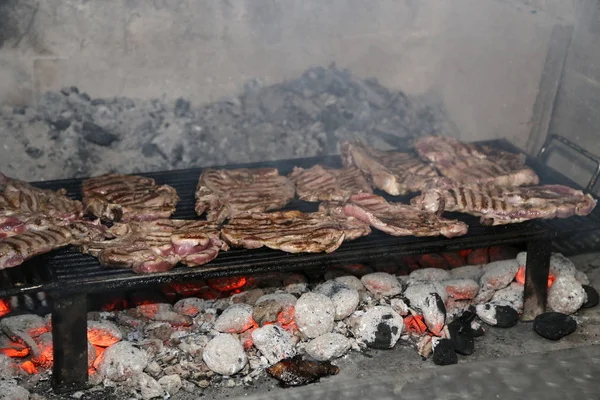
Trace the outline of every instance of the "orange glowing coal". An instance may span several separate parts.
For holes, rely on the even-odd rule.
[[[189,297],[193,296],[199,292],[202,288],[206,286],[206,283],[203,281],[193,281],[191,282],[187,282],[173,283],[164,288],[163,292],[173,292],[178,295],[184,297]]]
[[[29,350],[30,349],[25,346],[16,343],[10,347],[0,348],[0,353],[12,358],[20,358],[25,357],[29,354]]]
[[[9,313],[11,310],[10,306],[7,300],[3,299],[0,299],[0,317],[1,317]]]
[[[208,279],[207,283],[210,288],[217,290],[221,292],[226,292],[242,288],[247,284],[247,278],[243,276],[239,277],[227,277]]]
[[[415,334],[420,335],[427,333],[427,327],[423,319],[423,315],[416,315],[414,316],[408,316],[404,318],[404,326],[407,331]]]
[[[516,275],[515,279],[518,283],[523,284],[525,284],[525,267],[520,267]],[[549,274],[548,279],[548,288],[550,288],[556,279],[556,276],[552,274]]]
[[[101,345],[105,347],[111,346],[113,344],[117,343],[120,339],[112,335],[109,331],[105,330],[98,329],[92,328],[93,329],[88,329],[87,333],[87,337],[90,342],[96,344]]]
[[[21,364],[21,368],[30,375],[36,374],[39,372],[35,366],[32,361],[26,361]]]
[[[116,298],[102,305],[102,311],[109,312],[121,310],[128,308],[127,300],[123,298]]]

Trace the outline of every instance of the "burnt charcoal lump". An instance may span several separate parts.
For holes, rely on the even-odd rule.
[[[82,134],[85,139],[90,142],[102,146],[107,147],[119,139],[118,136],[91,122],[85,121],[82,125]]]
[[[320,362],[303,360],[299,355],[293,358],[287,358],[268,368],[267,371],[270,375],[279,380],[281,385],[285,387],[299,386],[311,383],[316,381],[323,377],[331,375],[335,375],[339,373],[339,368],[327,361]]]
[[[437,365],[450,365],[458,363],[458,358],[453,345],[452,341],[448,339],[442,339],[437,342],[433,351],[433,362]]]
[[[513,327],[518,321],[519,317],[517,311],[508,306],[501,306],[491,303],[484,304],[481,304],[476,306],[477,315],[481,320],[490,325],[500,327]]]
[[[474,334],[470,322],[464,322],[458,319],[448,324],[448,328],[450,335],[450,339],[452,342],[455,352],[462,355],[469,355],[473,354],[474,350]]]
[[[576,331],[577,325],[576,321],[571,316],[556,312],[547,312],[537,316],[534,321],[533,326],[534,331],[544,338],[556,341]]]
[[[591,308],[596,306],[599,302],[599,295],[595,288],[591,286],[587,285],[582,285],[587,297],[587,301],[582,305],[582,308]]]

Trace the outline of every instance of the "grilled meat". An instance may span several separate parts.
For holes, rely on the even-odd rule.
[[[283,212],[259,213],[245,213],[231,219],[228,224],[223,227],[221,233],[223,239],[231,245],[251,249],[259,248],[264,246],[292,253],[305,252],[312,253],[325,252],[330,253],[337,249],[344,240],[351,240],[370,233],[369,226],[352,218],[332,216],[328,216],[322,213],[303,213],[299,211],[281,211]]]
[[[83,207],[81,202],[66,197],[66,190],[62,189],[55,191],[37,188],[25,182],[7,177],[0,173],[0,217],[13,216],[35,215],[60,220],[69,221],[73,221],[81,218],[83,214]]]
[[[440,179],[434,168],[424,162],[413,154],[394,151],[382,151],[368,146],[358,141],[352,142],[343,142],[341,146],[342,158],[345,167],[355,166],[369,177],[374,186],[392,195],[404,195],[408,193],[419,191],[434,184]]]
[[[596,200],[590,195],[562,185],[548,185],[528,187],[491,187],[487,185],[465,185],[448,188],[432,189],[425,192],[411,201],[413,205],[430,212],[457,211],[481,217],[481,223],[487,225],[498,225],[522,222],[527,220],[536,219],[566,218],[575,215],[583,216],[589,214],[596,205]]]
[[[442,175],[456,182],[474,184],[480,183],[501,186],[535,185],[539,183],[539,179],[536,173],[525,165],[525,156],[521,154],[516,154],[498,150],[487,146],[467,143],[463,143],[454,138],[434,136],[420,139],[416,142],[415,147],[420,156],[425,160],[432,163]]]
[[[328,361],[309,361],[301,359],[299,355],[295,357],[282,360],[266,369],[269,374],[281,382],[281,386],[299,386],[311,383],[316,381],[323,377],[331,375],[337,375],[339,372],[339,368]]]
[[[179,200],[175,189],[167,185],[157,185],[154,179],[139,176],[114,174],[107,174],[85,180],[82,185],[84,201],[86,212],[103,220],[114,221],[142,221],[169,218],[175,211],[175,207]]]
[[[344,201],[353,194],[358,193],[372,193],[371,187],[360,170],[353,166],[347,168],[337,169],[331,169],[320,165],[316,165],[307,170],[296,166],[289,177],[296,185],[296,192],[299,198],[308,202],[329,201]]]
[[[167,271],[171,269],[180,262],[192,267],[205,264],[217,257],[220,250],[228,250],[227,245],[220,240],[218,227],[214,224],[203,221],[169,220],[157,220],[153,221],[132,221],[126,224],[120,223],[113,225],[109,232],[114,238],[110,240],[99,241],[90,243],[84,247],[83,251],[99,258],[100,262],[107,267],[130,268],[137,273],[149,273]]]
[[[40,226],[39,229],[27,231],[7,238],[0,243],[0,269],[10,268],[16,266],[33,257],[69,245],[82,245],[92,240],[100,240],[103,236],[106,228],[100,224],[90,222],[78,221],[62,225],[48,225]]]
[[[398,203],[388,203],[383,197],[372,194],[363,193],[351,196],[346,203],[321,203],[321,210],[326,211],[330,214],[343,215],[355,218],[375,228],[394,236],[437,236],[442,235],[450,238],[467,234],[468,227],[465,223],[455,220],[444,219],[433,213],[429,213],[415,207]]]
[[[276,168],[264,168],[262,169],[244,169],[224,170],[208,169],[202,172],[197,187],[195,212],[200,215],[207,211],[207,220],[218,223],[222,223],[226,219],[233,217],[243,212],[261,212],[283,208],[294,196],[295,192],[294,185],[285,176],[280,176]]]

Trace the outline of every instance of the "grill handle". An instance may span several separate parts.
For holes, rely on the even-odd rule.
[[[556,140],[567,146],[571,149],[588,159],[594,162],[596,166],[596,170],[589,181],[585,189],[588,191],[592,191],[596,184],[600,176],[600,158],[598,157],[562,136],[557,134],[551,134],[546,139],[537,156],[538,160],[544,164],[546,164],[549,155],[548,150],[553,140]]]

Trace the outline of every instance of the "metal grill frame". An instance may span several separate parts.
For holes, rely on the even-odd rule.
[[[72,249],[63,249],[44,256],[37,257],[19,267],[0,271],[0,297],[18,294],[45,291],[51,299],[52,309],[54,353],[53,380],[55,391],[62,392],[81,389],[87,383],[87,295],[99,292],[144,287],[173,282],[278,271],[293,271],[322,268],[335,264],[364,262],[401,256],[503,245],[526,244],[528,253],[523,320],[531,320],[545,310],[551,241],[561,234],[583,230],[592,231],[600,227],[600,209],[594,215],[557,221],[530,221],[519,224],[491,227],[480,226],[477,218],[457,213],[449,213],[447,217],[459,219],[469,224],[469,232],[466,236],[450,239],[438,238],[393,237],[375,230],[369,236],[345,243],[336,251],[330,254],[291,254],[263,248],[255,250],[235,249],[223,253],[209,264],[194,268],[179,266],[171,271],[149,275],[138,275],[128,270],[103,269],[93,257],[83,255]],[[172,184],[182,199],[173,218],[198,219],[193,210],[193,194],[201,168],[187,170],[139,174],[155,178],[159,184]],[[308,167],[318,163],[335,167],[340,165],[340,156],[319,157],[224,166],[218,168],[243,168],[276,167],[286,174],[295,166]],[[529,158],[528,163],[540,176],[542,183],[561,183],[576,187],[574,183],[534,159]],[[80,198],[80,179],[34,183],[39,187],[51,189],[66,188],[71,197]],[[503,139],[480,143],[515,152],[521,151]],[[306,203],[296,200],[285,208],[312,211],[317,209],[317,203]],[[406,202],[409,197],[386,197],[390,200]],[[565,228],[562,221],[572,222]]]

